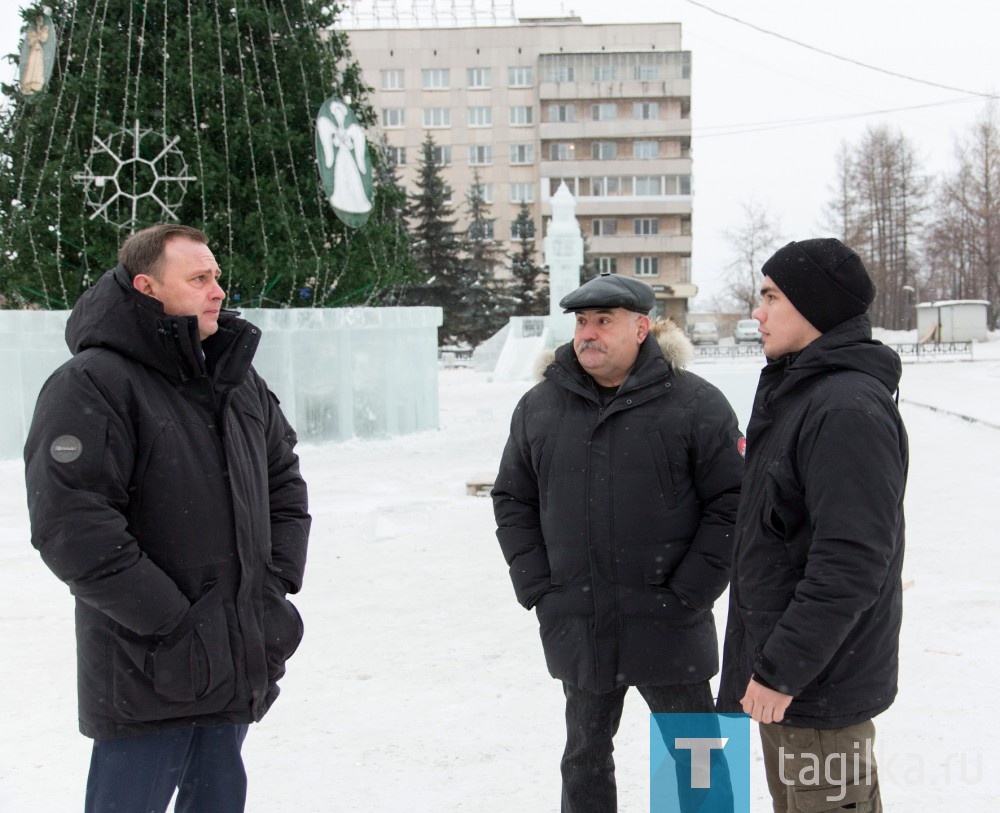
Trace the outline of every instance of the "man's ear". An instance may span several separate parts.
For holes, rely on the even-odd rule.
[[[134,288],[138,291],[149,296],[153,296],[153,290],[152,279],[150,275],[142,274],[137,274],[132,280]]]
[[[642,343],[649,332],[651,323],[649,317],[641,314],[637,322],[638,329],[637,334],[638,343]]]

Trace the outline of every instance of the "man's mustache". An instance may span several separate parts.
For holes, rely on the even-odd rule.
[[[582,352],[588,349],[595,349],[606,354],[608,352],[607,347],[598,341],[596,340],[584,340],[576,347],[577,353]]]

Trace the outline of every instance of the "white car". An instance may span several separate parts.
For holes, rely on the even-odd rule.
[[[733,334],[736,345],[745,342],[761,342],[761,336],[759,332],[759,322],[755,319],[744,319],[738,321],[735,326]]]
[[[691,341],[695,344],[718,344],[719,340],[718,328],[714,322],[695,322],[690,326],[689,333]]]

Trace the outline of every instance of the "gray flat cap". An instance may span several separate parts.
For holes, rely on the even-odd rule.
[[[597,310],[621,308],[647,315],[655,303],[655,294],[650,286],[635,278],[607,273],[601,275],[587,282],[563,298],[559,303],[566,313],[584,310]]]

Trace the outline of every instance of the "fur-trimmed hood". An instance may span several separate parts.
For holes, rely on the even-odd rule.
[[[695,355],[694,347],[681,328],[671,318],[665,318],[651,323],[650,332],[656,339],[665,359],[675,373],[691,362]],[[541,381],[547,368],[555,360],[555,348],[548,348],[540,354],[535,363],[533,380]]]

